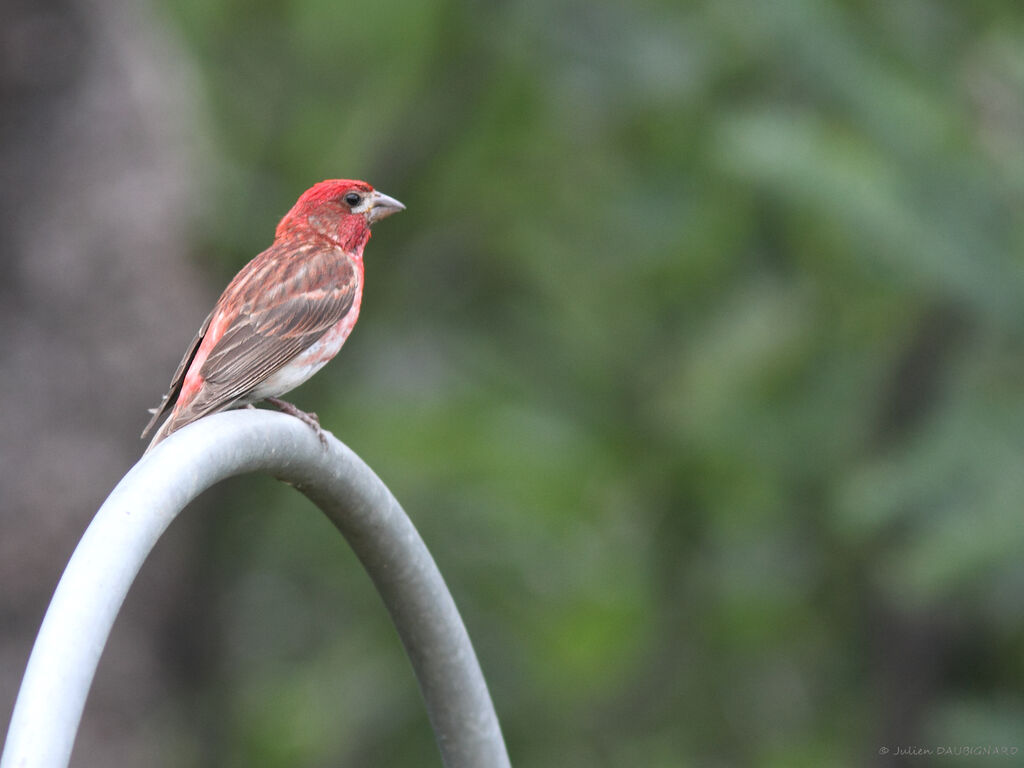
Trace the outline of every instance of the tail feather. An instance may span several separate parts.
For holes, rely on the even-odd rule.
[[[161,419],[174,404],[166,394],[157,407],[148,409],[148,413],[152,414],[151,418],[140,435],[140,439],[145,439],[153,430]]]
[[[161,404],[143,435],[143,438],[166,411],[170,410],[170,414],[156,432],[143,455],[149,452],[160,442],[174,432],[206,416],[211,414],[244,406],[251,407],[249,399],[240,399],[223,404],[213,403],[203,403],[196,398],[183,405],[179,400],[171,405]]]
[[[175,424],[175,420],[173,413],[160,427],[154,434],[152,439],[142,455],[148,454],[157,444],[178,428]],[[151,422],[143,436],[150,431],[153,422]]]

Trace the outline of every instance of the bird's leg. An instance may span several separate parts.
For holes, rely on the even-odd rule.
[[[280,411],[296,418],[308,425],[316,434],[322,445],[326,448],[327,444],[326,436],[320,425],[319,419],[315,413],[308,413],[300,409],[288,402],[275,397],[268,397],[263,400]]]

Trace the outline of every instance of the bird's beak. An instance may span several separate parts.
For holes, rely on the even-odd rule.
[[[370,224],[400,211],[405,210],[405,206],[397,200],[378,191],[374,191],[371,197],[370,205],[366,215]]]

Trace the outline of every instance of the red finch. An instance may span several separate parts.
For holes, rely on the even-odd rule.
[[[400,202],[373,189],[368,183],[354,180],[326,180],[307,190],[278,225],[273,244],[248,263],[229,284],[188,348],[172,380],[170,387],[142,434],[143,439],[169,410],[170,415],[152,439],[148,451],[171,433],[208,414],[264,400],[310,424],[323,439],[315,414],[307,414],[277,398],[306,381],[338,353],[356,322],[360,308],[364,274],[363,253],[373,223],[405,208]]]

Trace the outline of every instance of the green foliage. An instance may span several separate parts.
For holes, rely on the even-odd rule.
[[[448,579],[480,653],[517,766],[852,765],[871,763],[881,747],[1019,743],[1024,627],[1021,610],[1024,486],[1024,250],[1024,20],[1013,2],[680,2],[369,3],[175,0],[168,10],[196,57],[216,135],[215,203],[196,248],[230,273],[269,242],[275,221],[306,186],[324,177],[364,177],[409,207],[380,226],[367,252],[367,290],[361,322],[339,359],[293,397],[373,465],[410,512]],[[294,492],[236,487],[228,519],[209,530],[219,550],[225,687],[203,714],[224,726],[206,751],[211,765],[439,765],[398,641],[358,565]]]

